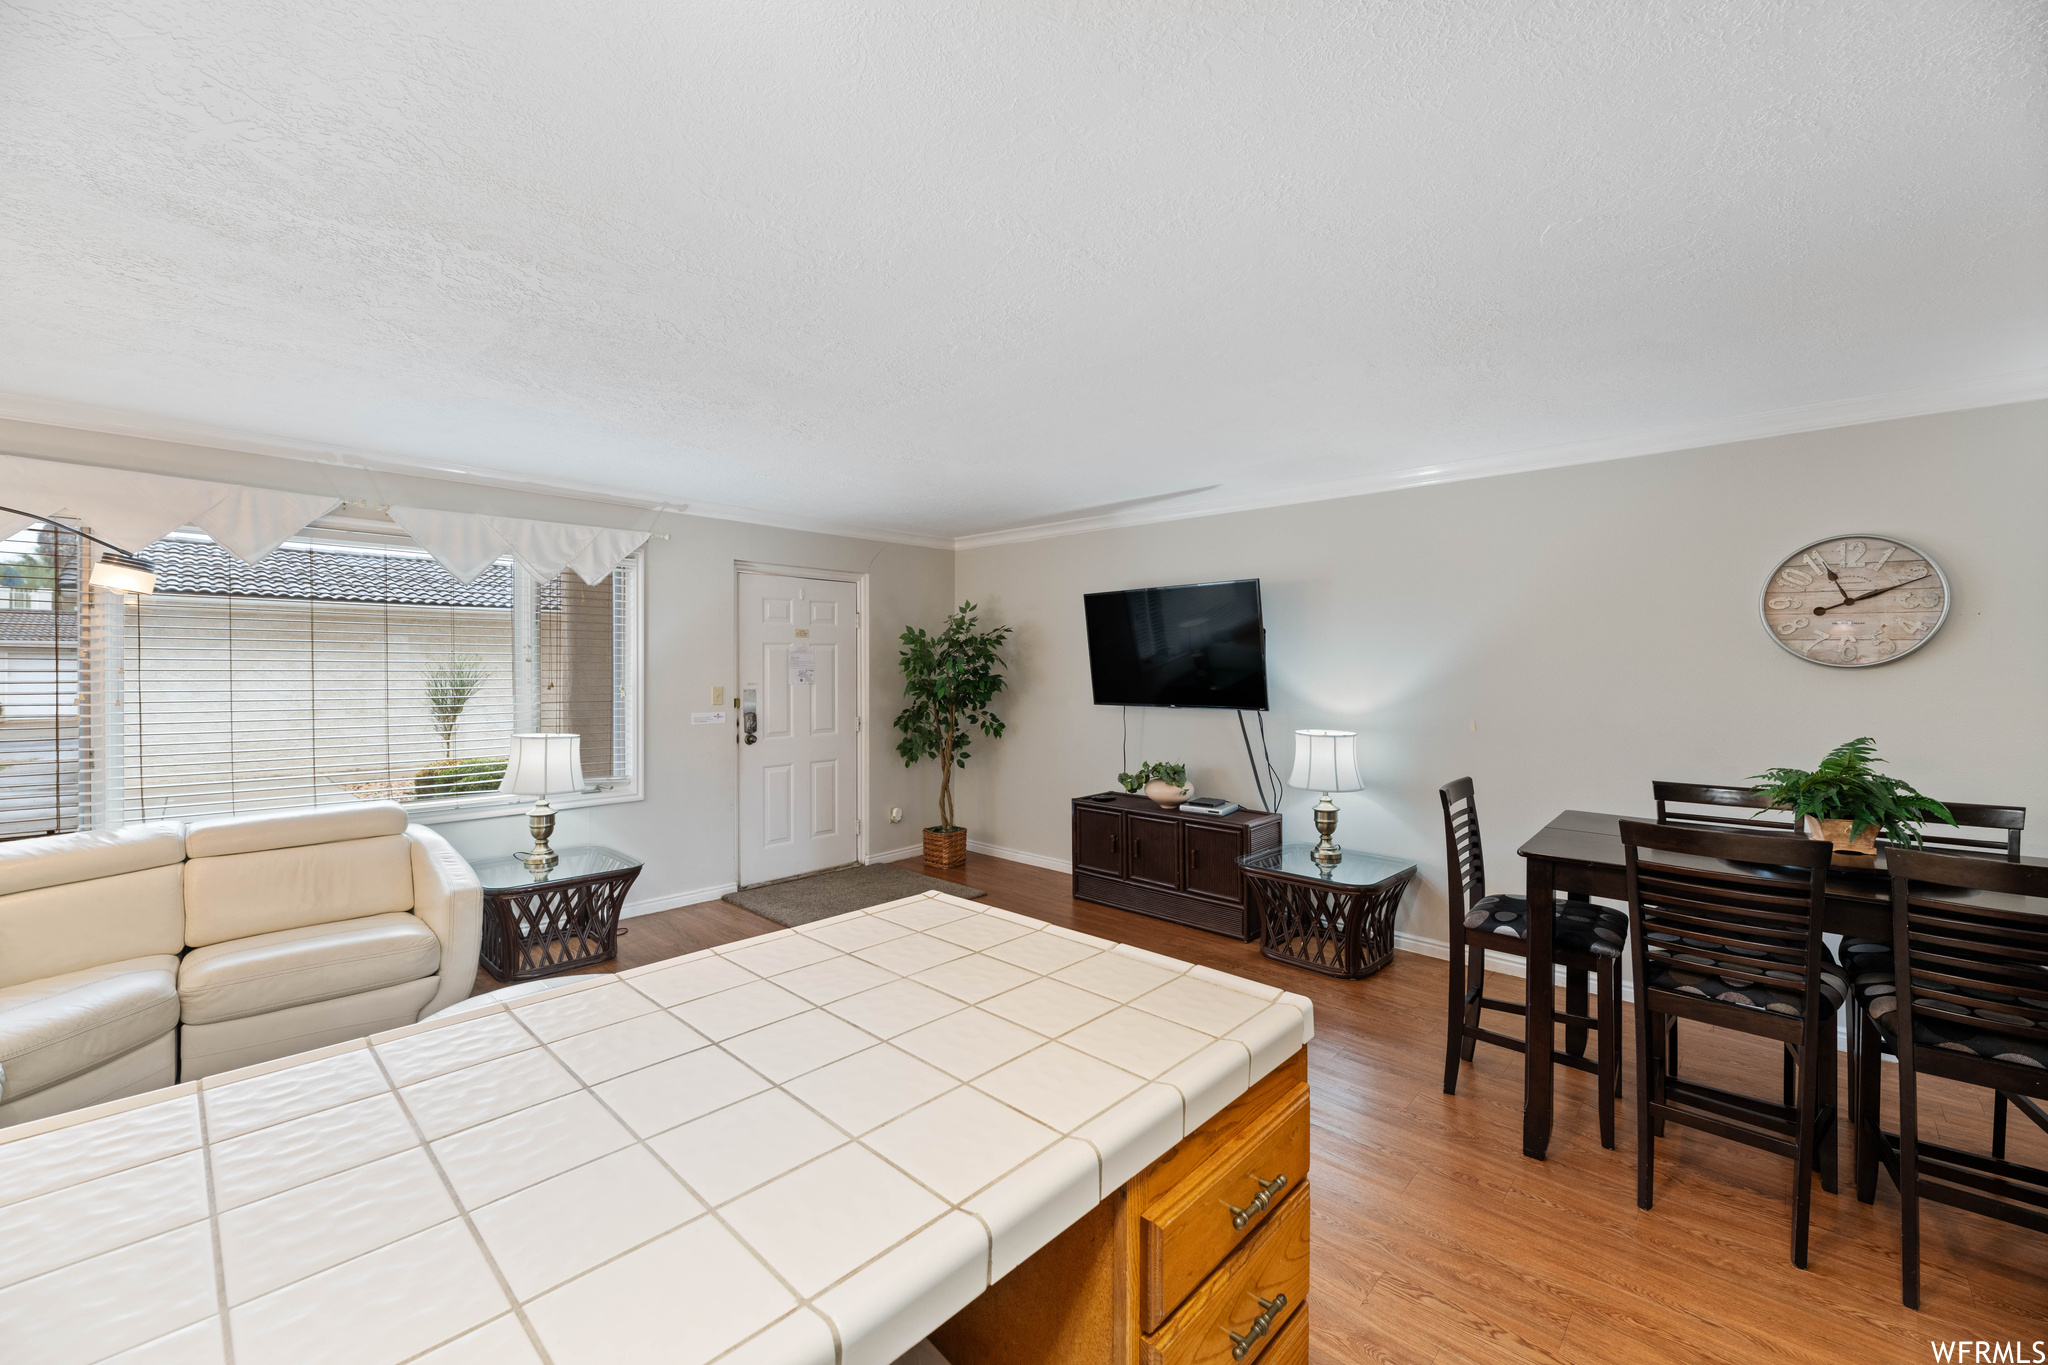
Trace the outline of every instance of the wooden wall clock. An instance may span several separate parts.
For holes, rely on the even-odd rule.
[[[1950,594],[1944,573],[1930,557],[1905,542],[1879,535],[1850,535],[1818,540],[1787,557],[1769,576],[1761,594],[1760,611],[1765,627],[1782,648],[1808,661],[1832,667],[1865,667],[1897,661],[1925,644],[1946,620]]]

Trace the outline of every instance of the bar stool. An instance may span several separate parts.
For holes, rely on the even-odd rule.
[[[1806,1268],[1813,1173],[1817,1167],[1827,1191],[1836,1184],[1834,1020],[1849,987],[1821,937],[1832,845],[1821,841],[1686,828],[1624,820],[1619,828],[1626,855],[1636,999],[1638,1095],[1638,1207],[1653,1206],[1655,1143],[1663,1123],[1676,1123],[1791,1158],[1795,1169],[1792,1263]],[[1785,1044],[1795,1070],[1795,1104],[1783,1104],[1675,1077],[1663,1063],[1669,1020],[1677,1016]],[[1798,879],[1736,871],[1728,862],[1799,868]]]
[[[1444,1093],[1455,1094],[1460,1062],[1473,1060],[1479,1041],[1525,1053],[1525,1041],[1480,1027],[1483,1009],[1525,1016],[1525,1004],[1483,996],[1486,952],[1491,951],[1527,958],[1528,905],[1524,896],[1486,894],[1483,852],[1472,779],[1463,777],[1440,788],[1446,834],[1450,905],[1449,1003]],[[1603,1148],[1615,1148],[1613,1100],[1621,1093],[1620,1040],[1620,959],[1626,945],[1627,917],[1576,895],[1556,907],[1553,914],[1553,957],[1566,970],[1566,1006],[1556,1017],[1566,1025],[1566,1051],[1552,1050],[1552,1062],[1598,1075],[1598,1128]],[[1588,1015],[1588,974],[1595,978],[1598,1015]],[[1584,1055],[1588,1031],[1596,1033],[1596,1060],[1588,1061]]]
[[[1859,1019],[1879,1035],[1865,1040],[1864,1055],[1875,1069],[1876,1040],[1899,1057],[1900,1120],[1897,1135],[1881,1131],[1877,1085],[1868,1078],[1857,1089],[1858,1197],[1866,1203],[1874,1201],[1874,1170],[1866,1190],[1862,1166],[1867,1154],[1882,1162],[1901,1195],[1902,1303],[1919,1308],[1919,1204],[1924,1198],[2048,1233],[2048,1171],[2002,1160],[2003,1134],[1991,1159],[1918,1138],[1918,1076],[1935,1075],[2005,1094],[2031,1118],[2048,1094],[2048,921],[2011,903],[2021,897],[2048,900],[2048,868],[1971,856],[1888,849],[1896,968],[1891,980],[1859,979],[1856,990]],[[1986,892],[2009,899],[2002,905],[1980,895]]]

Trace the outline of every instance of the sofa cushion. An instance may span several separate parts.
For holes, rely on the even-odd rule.
[[[434,976],[440,964],[440,943],[433,931],[409,913],[387,913],[338,922],[298,927],[196,948],[185,956],[178,972],[177,990],[185,1024],[219,1023]]]
[[[395,802],[381,801],[211,818],[192,822],[185,829],[185,857],[215,857],[403,834],[409,818],[404,808]]]
[[[0,897],[0,988],[141,957],[179,953],[186,944],[182,863],[36,888]]]
[[[47,887],[181,863],[186,856],[180,825],[163,822],[128,825],[118,829],[87,831],[0,843],[0,896]]]
[[[185,942],[195,948],[263,934],[412,909],[414,903],[410,843],[403,833],[219,856],[194,857],[184,865]]]
[[[128,1053],[174,1030],[178,1022],[177,957],[151,954],[0,989],[0,1066],[5,1068],[6,1100],[13,1102]]]

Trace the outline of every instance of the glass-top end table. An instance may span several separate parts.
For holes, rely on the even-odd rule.
[[[499,981],[516,982],[552,976],[616,958],[620,915],[627,894],[643,867],[640,861],[603,846],[575,846],[559,850],[559,863],[543,873],[528,870],[518,855],[507,855],[471,864],[482,885],[483,917],[480,964]]]
[[[1357,979],[1378,971],[1392,959],[1393,923],[1403,892],[1417,871],[1415,863],[1360,851],[1346,851],[1339,862],[1326,866],[1314,860],[1312,843],[1289,843],[1237,859],[1261,914],[1261,950],[1267,957],[1335,977]]]
[[[531,872],[516,853],[472,863],[473,868],[486,891],[527,889],[539,885],[572,881],[587,877],[639,870],[643,865],[640,861],[610,848],[588,844],[559,850],[559,863],[545,872]]]

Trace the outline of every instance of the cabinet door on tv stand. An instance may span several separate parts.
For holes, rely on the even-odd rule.
[[[1189,894],[1233,904],[1241,904],[1244,894],[1243,882],[1236,860],[1243,850],[1244,832],[1236,827],[1191,823],[1183,827],[1186,846],[1186,866],[1185,889]]]
[[[1090,871],[1121,879],[1124,875],[1123,862],[1123,812],[1113,809],[1094,809],[1078,806],[1074,809],[1074,864],[1077,870]]]
[[[1177,819],[1135,814],[1127,815],[1127,836],[1129,843],[1127,858],[1127,879],[1135,883],[1173,890],[1180,890],[1180,837],[1182,823]]]

